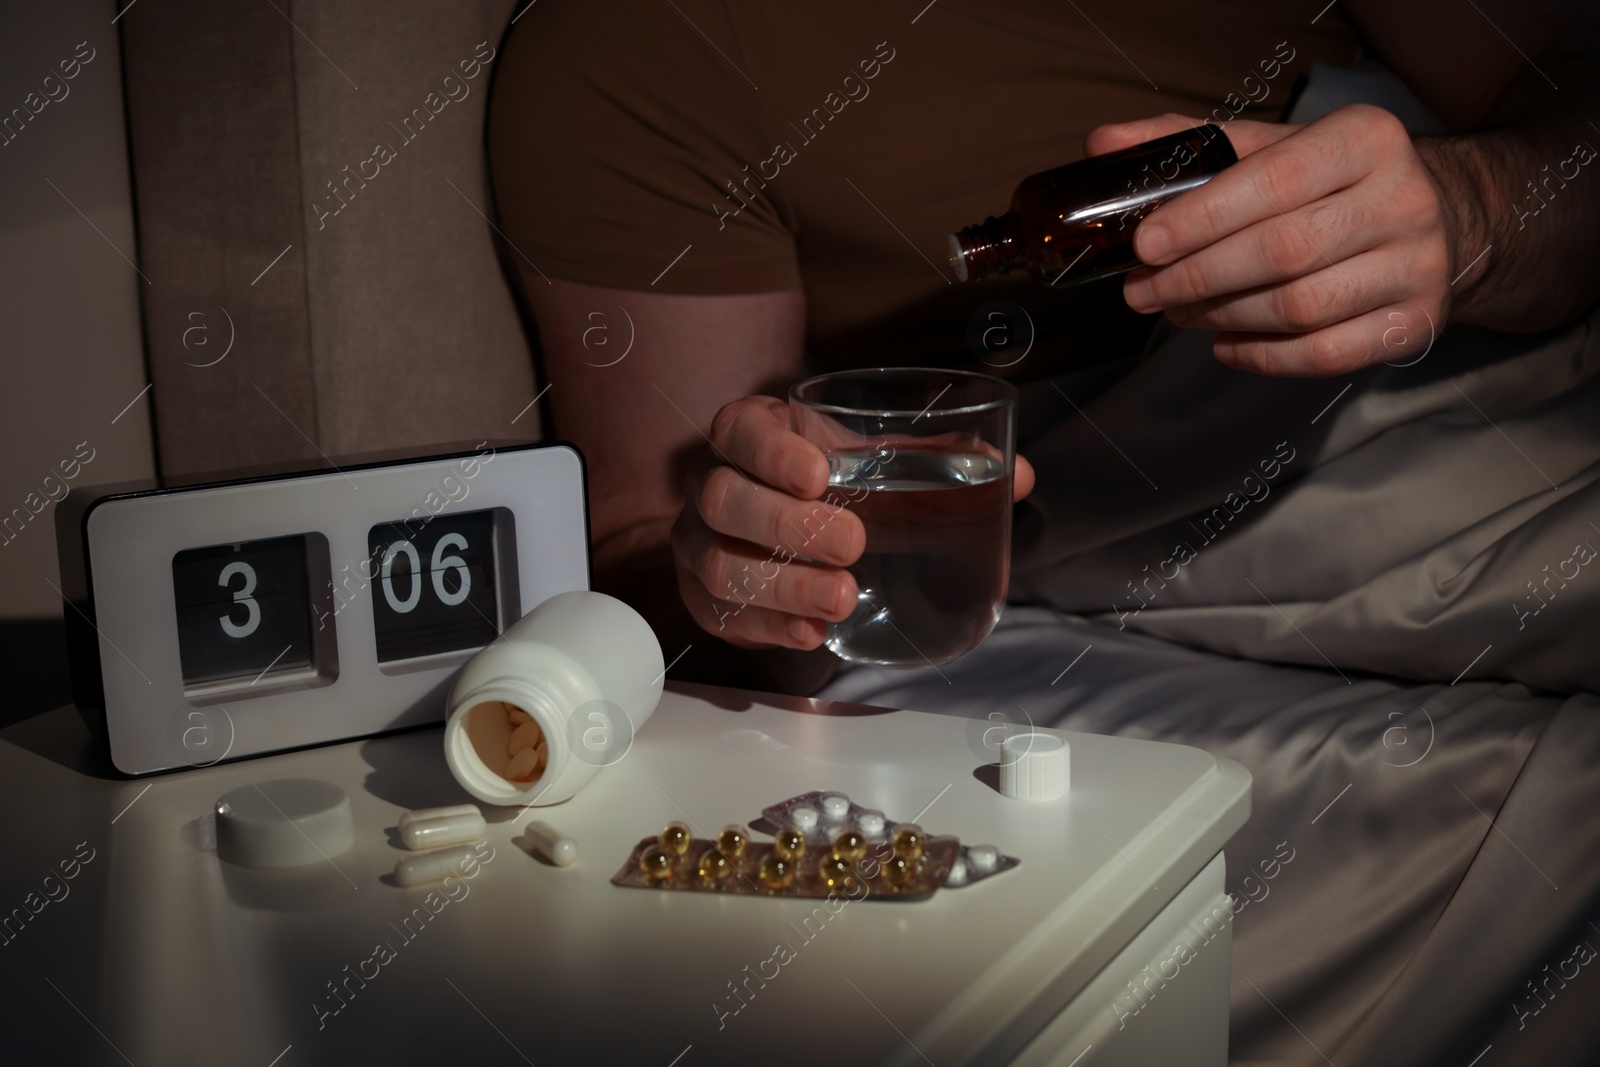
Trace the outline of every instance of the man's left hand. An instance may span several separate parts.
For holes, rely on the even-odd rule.
[[[1125,280],[1124,297],[1136,312],[1163,311],[1177,326],[1216,329],[1215,356],[1230,366],[1270,375],[1326,376],[1351,372],[1374,363],[1413,361],[1425,351],[1449,314],[1451,269],[1456,262],[1451,214],[1438,185],[1398,119],[1376,106],[1352,105],[1303,126],[1236,120],[1224,128],[1241,161],[1206,183],[1167,202],[1140,223],[1133,246],[1143,264]],[[1085,141],[1090,155],[1098,155],[1199,125],[1199,119],[1169,115],[1095,129]]]

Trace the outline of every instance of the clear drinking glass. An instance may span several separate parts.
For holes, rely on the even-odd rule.
[[[846,660],[883,666],[939,665],[977,648],[999,619],[1008,585],[1017,392],[1009,383],[985,375],[943,369],[883,368],[837,372],[803,381],[789,390],[792,427],[829,457],[830,480],[816,519],[826,521],[840,506],[856,513],[866,528],[866,551],[850,569],[859,589],[855,612],[831,627],[826,646]]]

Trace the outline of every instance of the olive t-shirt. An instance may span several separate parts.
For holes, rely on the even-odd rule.
[[[1026,175],[1081,158],[1084,135],[1096,125],[1176,111],[1202,118],[1278,120],[1313,60],[1348,66],[1358,51],[1357,37],[1335,6],[1277,0],[1010,0],[817,0],[781,3],[758,0],[541,0],[522,11],[498,65],[488,128],[500,225],[511,243],[548,276],[615,288],[686,294],[750,293],[803,286],[807,303],[807,351],[823,367],[907,364],[964,365],[994,348],[982,334],[996,305],[1025,308],[1033,351],[1011,377],[1102,361],[1135,351],[1154,318],[1134,316],[1121,301],[1119,280],[1050,290],[1024,273],[962,285],[947,264],[947,234],[1006,210],[1013,188]]]

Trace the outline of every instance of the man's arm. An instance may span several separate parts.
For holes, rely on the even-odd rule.
[[[1397,4],[1383,0],[1345,0],[1344,8],[1380,58],[1459,134],[1417,139],[1417,149],[1440,187],[1448,225],[1454,232],[1452,319],[1501,330],[1531,333],[1568,322],[1600,300],[1600,131],[1591,119],[1600,118],[1600,14],[1593,3],[1543,0],[1511,6],[1485,3],[1483,10],[1437,0]]]

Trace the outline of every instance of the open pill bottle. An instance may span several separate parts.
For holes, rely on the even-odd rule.
[[[659,641],[648,623],[634,609],[614,597],[594,591],[571,591],[551,597],[509,628],[464,665],[449,694],[444,739],[445,758],[454,777],[475,798],[492,805],[548,805],[569,799],[603,767],[623,757],[659,702],[664,682],[664,661]],[[519,775],[513,770],[513,732],[530,720],[538,729],[529,731],[544,747],[537,770]]]

